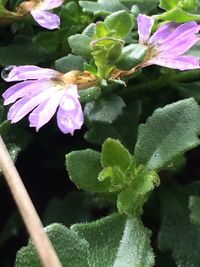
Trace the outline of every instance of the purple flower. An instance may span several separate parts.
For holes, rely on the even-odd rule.
[[[151,31],[154,24],[154,19],[145,15],[139,14],[137,19],[138,23],[139,43],[149,47],[148,48],[147,54],[141,67],[143,67],[154,64],[174,69],[185,70],[195,69],[199,68],[199,59],[193,56],[183,55],[186,52],[198,41],[199,41],[199,37],[197,35],[200,29],[199,25],[193,21],[182,24],[172,23],[174,22],[167,23],[159,27],[155,33],[150,37]]]
[[[45,0],[41,1],[37,0],[33,0],[31,1],[22,2],[18,9],[18,13],[20,13],[24,15],[30,12],[33,17],[37,22],[39,25],[50,30],[54,29],[59,28],[60,24],[60,20],[59,16],[50,12],[47,11],[60,6],[61,6],[64,0]]]
[[[57,124],[61,131],[66,134],[69,133],[73,135],[75,129],[80,129],[83,123],[83,113],[78,97],[77,87],[73,82],[72,75],[73,77],[73,71],[72,73],[63,74],[54,70],[35,66],[11,66],[11,69],[7,68],[2,72],[2,76],[6,82],[17,81],[22,81],[12,86],[3,93],[4,105],[14,103],[9,110],[8,115],[8,119],[12,123],[16,123],[29,113],[30,127],[35,127],[37,131],[52,118],[57,110]]]

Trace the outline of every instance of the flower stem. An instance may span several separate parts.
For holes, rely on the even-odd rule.
[[[62,266],[47,235],[44,230],[40,219],[35,209],[29,196],[18,172],[14,165],[7,149],[3,140],[0,135],[0,166],[5,176],[5,178],[15,201],[17,205],[31,238],[36,248],[42,263],[44,267],[62,267]]]

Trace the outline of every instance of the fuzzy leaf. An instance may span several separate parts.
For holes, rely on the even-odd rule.
[[[55,68],[59,71],[65,73],[72,70],[83,70],[84,68],[84,59],[82,57],[69,54],[70,55],[61,58],[57,60],[56,60],[55,64]]]
[[[75,54],[86,58],[91,57],[91,53],[90,44],[91,38],[89,36],[82,34],[77,34],[70,36],[68,39],[69,45],[72,50],[73,53]]]
[[[177,156],[199,145],[200,143],[197,135],[198,135],[200,128],[200,111],[198,105],[193,98],[189,98],[191,99],[182,100],[158,109],[148,118],[146,123],[140,126],[138,134],[138,139],[135,148],[135,156],[136,162],[141,163],[146,165],[148,169],[153,170],[162,169]]]

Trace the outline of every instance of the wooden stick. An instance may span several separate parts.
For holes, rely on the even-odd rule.
[[[11,192],[20,212],[27,229],[34,244],[37,250],[39,256],[44,267],[62,267],[62,266],[48,237],[43,228],[43,226],[30,198],[16,168],[15,167],[3,140],[0,135],[0,167],[4,174],[6,180]]]

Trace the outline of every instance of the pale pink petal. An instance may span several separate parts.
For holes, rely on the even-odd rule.
[[[19,100],[13,105],[11,107],[8,113],[8,119],[11,120],[12,123],[15,123],[19,121],[20,120],[32,110],[40,104],[47,100],[48,98],[54,94],[57,89],[53,87],[52,87],[48,89],[44,91],[43,91],[36,95],[32,97],[33,96],[27,96]]]
[[[196,36],[198,35],[193,34],[184,39],[179,39],[169,42],[164,43],[164,44],[157,48],[157,50],[163,57],[163,55],[176,57],[183,54],[189,50],[192,46],[200,40],[200,38]]]
[[[174,42],[175,39],[177,43],[179,40],[183,40],[187,38],[191,35],[198,33],[200,29],[197,23],[193,21],[189,21],[191,22],[187,22],[183,24],[182,24],[178,27],[169,35],[168,36],[165,41],[166,43],[170,42]]]
[[[76,129],[80,129],[83,123],[84,118],[83,117],[83,113],[81,105],[77,97],[69,90],[67,90],[65,94],[63,96],[61,100],[59,108],[57,114],[57,120],[58,126],[62,132],[66,134],[69,133],[72,135]]]
[[[20,67],[13,66],[13,67],[7,74],[7,78],[4,74],[9,68],[9,66],[5,68],[2,72],[2,76],[4,80],[8,82],[13,81],[29,80],[34,79],[42,80],[43,79],[50,79],[59,75],[60,75],[60,73],[54,70],[46,68],[41,68],[36,66],[30,65],[25,65],[23,66],[18,66]]]
[[[179,24],[171,22],[169,23],[167,23],[159,27],[157,30],[152,36],[149,40],[149,43],[156,45],[159,45],[165,42],[166,38],[179,26]]]
[[[33,10],[32,9],[31,14],[40,26],[41,26],[50,30],[54,29],[59,28],[60,24],[60,20],[59,16],[50,12],[41,10]]]
[[[158,57],[156,58],[149,61],[148,60],[148,65],[156,64],[157,65],[169,68],[181,70],[182,71],[187,70],[196,69],[200,68],[199,59],[193,56],[180,56],[175,58],[171,58],[165,57],[166,58]]]
[[[21,82],[11,87],[4,92],[3,95],[2,95],[5,100],[3,105],[7,105],[14,102],[19,98],[23,97],[28,96],[32,97],[42,91],[47,89],[52,86],[52,82],[47,80],[43,80],[39,81],[31,81]]]
[[[64,1],[65,0],[44,0],[38,9],[43,10],[48,10],[56,8],[62,5]]]
[[[59,90],[48,99],[33,110],[31,114],[29,115],[30,127],[36,127],[36,129],[37,131],[51,119],[55,113],[60,103],[62,97],[64,93],[64,90]]]
[[[146,43],[148,40],[150,36],[151,30],[153,26],[154,22],[154,19],[151,17],[145,15],[139,14],[137,18],[138,27],[139,41],[142,44]]]

